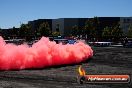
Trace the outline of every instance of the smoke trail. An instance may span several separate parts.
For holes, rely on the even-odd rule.
[[[21,45],[7,44],[5,43],[2,37],[0,37],[0,70],[8,70],[19,69],[36,68],[44,68],[44,67],[57,65],[68,64],[78,63],[83,61],[87,59],[93,55],[93,51],[92,51],[91,47],[81,42],[77,43],[73,45],[69,44],[65,45],[59,44],[54,43],[56,42],[51,41],[50,42],[48,38],[43,37],[37,42],[32,45],[32,47],[29,47],[29,46],[25,44]]]

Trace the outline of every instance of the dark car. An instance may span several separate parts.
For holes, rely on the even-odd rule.
[[[123,47],[132,48],[132,41],[129,41],[123,45],[125,46]]]

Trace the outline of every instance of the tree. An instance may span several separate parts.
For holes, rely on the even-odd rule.
[[[100,23],[98,17],[94,17],[92,20],[92,26],[91,35],[94,37],[98,37],[96,38],[101,37],[100,30],[99,32],[99,27]]]
[[[105,38],[110,38],[111,36],[111,28],[107,26],[103,29],[102,33],[102,37]]]
[[[123,32],[120,27],[118,23],[117,25],[116,25],[112,28],[111,35],[113,38],[117,38],[118,39],[122,37],[123,33]]]
[[[19,35],[22,39],[23,38],[26,36],[26,25],[25,24],[21,24],[19,31]]]
[[[30,37],[32,33],[31,30],[31,26],[28,24],[21,24],[19,31],[19,36],[22,38],[26,38],[26,39]]]
[[[117,40],[121,38],[123,34],[123,32],[120,27],[118,23],[117,25],[110,27],[107,26],[107,28],[106,26],[102,32],[102,37],[106,39],[112,39]]]
[[[131,38],[132,38],[132,24],[131,24],[128,29],[127,36]]]
[[[2,36],[2,29],[0,27],[0,36]]]
[[[71,30],[71,35],[74,36],[80,35],[80,31],[77,25],[74,25]]]
[[[60,36],[60,32],[56,31],[54,32],[52,32],[52,36]]]
[[[94,17],[93,19],[88,19],[85,23],[84,29],[84,33],[91,37],[98,37],[98,32],[99,34],[98,30],[99,22],[98,17]]]
[[[38,29],[39,34],[40,32],[40,36],[47,36],[51,35],[51,30],[49,25],[48,22],[44,22],[41,24],[40,25]]]
[[[86,35],[87,34],[89,37],[90,35],[90,31],[92,28],[92,24],[90,20],[88,19],[85,23],[84,30]]]
[[[17,28],[13,27],[11,33],[12,37],[17,37],[18,35],[19,30]]]

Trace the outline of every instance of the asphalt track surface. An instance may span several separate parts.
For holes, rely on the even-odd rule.
[[[77,78],[78,74],[77,70],[79,66],[80,65],[82,65],[84,69],[85,69],[87,74],[129,74],[131,77],[132,79],[132,48],[111,47],[110,47],[93,47],[94,52],[94,56],[90,59],[80,64],[71,65],[64,66],[59,66],[46,68],[40,69],[31,69],[16,71],[0,71],[0,88],[132,88],[132,82],[124,84],[120,83],[116,84],[100,84],[92,83],[94,84],[87,83],[81,84],[77,83]]]

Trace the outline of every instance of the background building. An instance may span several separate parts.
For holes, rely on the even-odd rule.
[[[89,20],[95,19],[93,18],[59,18],[57,19],[41,19],[30,21],[28,23],[31,27],[30,29],[32,33],[31,34],[35,37],[38,32],[38,30],[41,24],[44,23],[48,23],[49,27],[49,29],[53,32],[51,33],[55,32],[59,32],[61,34],[59,35],[66,36],[70,36],[73,28],[74,27],[76,26],[79,30],[80,31],[81,29],[81,31],[85,29],[86,25],[88,25],[91,23],[87,23],[87,24],[85,23]],[[95,27],[96,26],[97,34],[97,35],[101,36],[104,29],[104,28],[108,27],[112,29],[115,27],[113,26],[119,25],[125,36],[127,36],[128,30],[129,28],[130,30],[130,25],[132,28],[132,17],[96,17],[99,23],[100,24],[96,25],[95,26],[94,22],[92,23],[92,27]],[[19,32],[20,28],[18,28],[12,27],[14,28],[4,29],[1,31],[1,35],[6,38],[9,37],[15,37],[19,36]],[[79,32],[80,34],[82,33],[80,32]],[[92,21],[88,21],[91,22],[92,22]],[[86,35],[85,31],[84,32]],[[87,36],[89,36],[88,34]],[[90,28],[89,29],[90,31]]]
[[[132,25],[132,17],[120,17],[120,26],[123,31],[124,35],[126,35],[130,26]]]
[[[34,35],[35,33],[36,35],[36,31],[37,32],[39,28],[42,23],[48,23],[51,31],[52,31],[52,19],[40,19],[36,20],[30,21],[28,23],[31,27],[31,29]]]
[[[65,35],[64,30],[65,32],[64,27],[64,19],[62,18],[58,18],[60,19],[53,19],[52,22],[52,32],[60,32],[61,35]]]
[[[53,19],[52,22],[52,31],[55,32],[53,31],[58,31],[59,29],[60,34],[63,35],[68,36],[71,32],[72,28],[75,26],[77,26],[79,30],[81,30],[85,27],[87,19],[88,20],[94,19],[92,18],[60,18],[58,19]],[[101,34],[102,31],[106,26],[111,27],[118,24],[120,21],[120,17],[98,17],[99,24],[98,29],[100,32]]]

